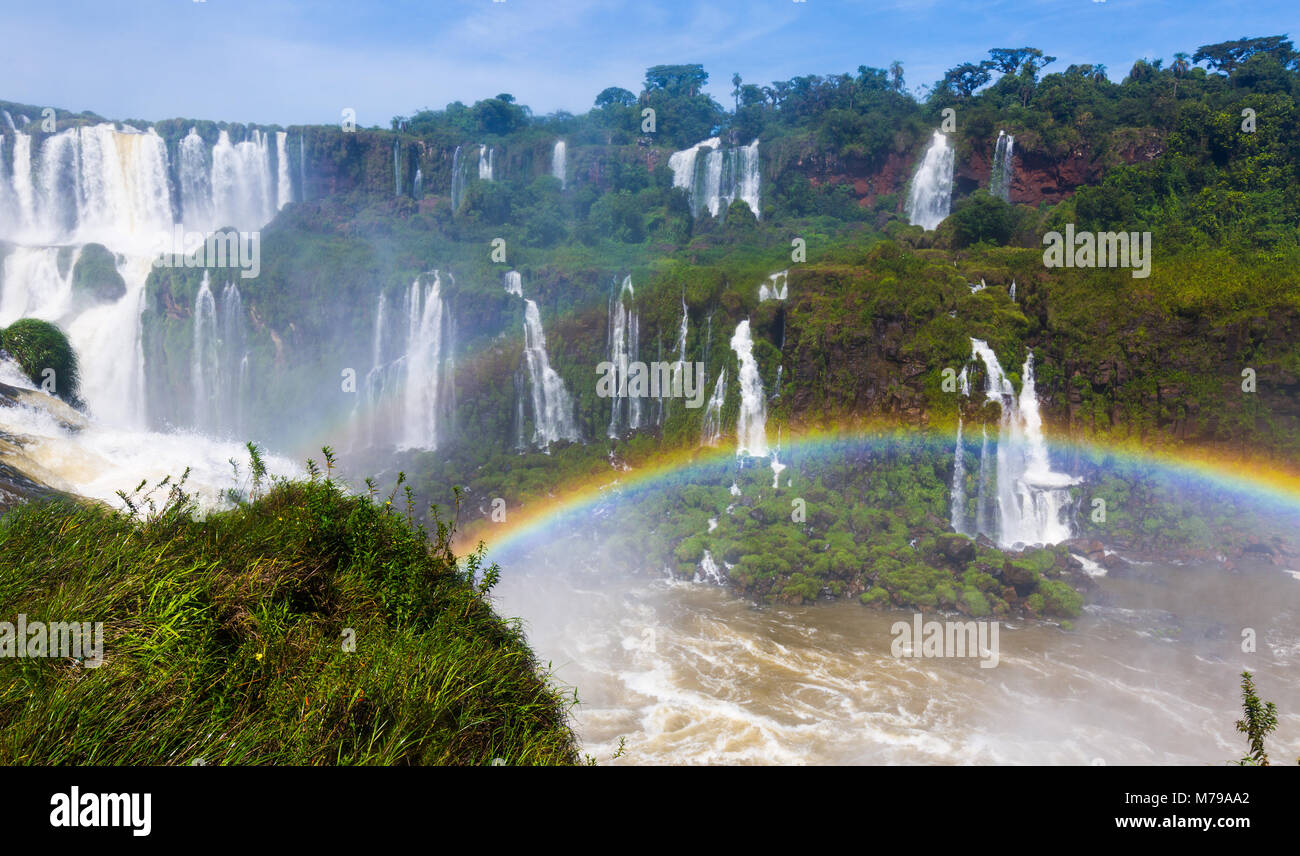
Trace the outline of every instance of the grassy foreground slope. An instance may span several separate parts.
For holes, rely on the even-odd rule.
[[[0,616],[6,621],[103,621],[104,663],[92,669],[70,659],[0,658],[0,764],[491,764],[561,764],[577,762],[576,742],[566,720],[567,703],[540,671],[520,631],[491,611],[486,586],[475,586],[476,556],[458,570],[445,525],[430,537],[389,501],[346,495],[328,478],[280,483],[229,511],[199,517],[186,495],[174,489],[163,506],[137,517],[98,506],[67,503],[25,504],[0,517]]]

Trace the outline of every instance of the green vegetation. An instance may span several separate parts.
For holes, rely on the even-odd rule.
[[[448,546],[452,530],[439,522],[432,537],[412,523],[413,497],[346,496],[329,476],[334,463],[327,448],[325,478],[311,465],[312,479],[268,486],[255,449],[248,492],[233,509],[199,518],[181,480],[123,498],[136,514],[120,513],[93,504],[25,504],[0,517],[0,615],[38,621],[103,621],[104,663],[96,669],[71,661],[5,657],[0,664],[0,762],[71,764],[491,764],[565,764],[577,762],[576,743],[566,721],[567,703],[539,671],[518,627],[497,617],[486,599],[498,571],[471,554],[461,569]]]
[[[1258,696],[1254,684],[1252,674],[1248,671],[1243,671],[1241,678],[1244,718],[1235,723],[1236,730],[1246,736],[1249,749],[1247,754],[1237,763],[1241,766],[1269,766],[1270,762],[1264,747],[1264,739],[1277,727],[1277,714],[1276,705],[1272,702],[1263,703]]]
[[[75,405],[78,401],[79,372],[77,357],[65,334],[53,324],[38,319],[23,318],[0,331],[0,348],[11,355],[33,383],[48,389],[66,401]]]

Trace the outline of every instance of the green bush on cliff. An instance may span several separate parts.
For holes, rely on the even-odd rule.
[[[65,334],[52,323],[32,318],[24,318],[0,331],[0,348],[11,355],[34,384],[52,389],[57,396],[71,403],[76,403],[79,389],[79,373],[77,356]]]
[[[450,528],[440,524],[432,539],[387,501],[346,495],[330,480],[277,483],[264,497],[200,518],[185,495],[174,489],[161,509],[132,497],[138,516],[88,504],[28,504],[0,517],[0,614],[9,620],[102,622],[103,665],[93,669],[68,659],[0,658],[0,764],[494,764],[565,764],[577,761],[575,740],[566,722],[567,703],[540,672],[519,628],[495,615],[485,596],[497,571],[471,556],[462,571],[448,546]]]

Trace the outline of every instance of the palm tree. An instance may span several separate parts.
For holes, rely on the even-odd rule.
[[[1186,75],[1190,67],[1188,55],[1186,52],[1177,52],[1174,56],[1175,58],[1171,68],[1174,73],[1174,96],[1177,97],[1178,83],[1180,78]]]

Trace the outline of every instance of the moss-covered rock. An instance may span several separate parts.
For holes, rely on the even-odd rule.
[[[101,245],[92,243],[85,246],[78,257],[73,272],[72,284],[75,291],[98,302],[113,302],[124,296],[126,289],[125,282],[117,270],[115,257],[108,249]]]
[[[28,318],[19,320],[0,332],[0,348],[14,358],[32,382],[70,403],[78,403],[79,371],[76,354],[64,333],[54,324],[37,319]]]

